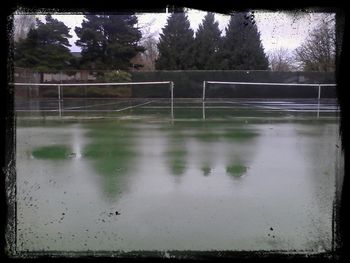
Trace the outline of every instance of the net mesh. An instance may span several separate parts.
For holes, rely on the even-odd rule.
[[[173,85],[171,81],[164,81],[162,82],[136,82],[114,83],[76,83],[50,84],[28,83],[14,83],[15,89],[15,98],[29,99],[44,98],[62,99],[67,98],[82,98],[86,99],[91,98],[171,98],[172,96],[172,90]]]
[[[310,84],[288,83],[263,83],[241,82],[231,82],[209,81],[203,81],[203,99],[205,100],[219,98],[249,98],[272,99],[280,98],[297,99],[314,99],[318,100],[320,98],[336,98],[336,88],[335,84]]]
[[[258,117],[285,116],[303,114],[307,114],[311,116],[331,114],[337,111],[336,98],[336,84],[309,84],[275,83],[228,82],[204,81],[202,91],[198,93],[196,98],[176,98],[173,81],[163,81],[161,82],[94,83],[66,83],[62,84],[16,83],[12,84],[15,88],[15,110],[23,115],[54,116],[98,116],[102,117],[123,116],[144,116],[180,118],[211,118],[242,117],[247,116]]]

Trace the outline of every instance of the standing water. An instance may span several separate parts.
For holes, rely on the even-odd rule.
[[[17,206],[17,251],[43,252],[108,251],[122,252],[135,251],[193,250],[197,251],[220,250],[248,250],[314,252],[331,251],[333,239],[332,217],[335,194],[335,180],[340,158],[338,131],[338,122],[332,119],[296,120],[248,120],[222,121],[208,120],[164,122],[157,120],[116,120],[74,121],[18,122],[16,138]]]

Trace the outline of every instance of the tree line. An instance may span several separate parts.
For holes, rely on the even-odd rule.
[[[254,16],[254,12],[236,12],[232,14],[223,36],[213,13],[207,13],[195,33],[190,27],[190,23],[186,13],[181,13],[174,13],[169,16],[158,41],[151,37],[141,42],[143,36],[138,24],[137,16],[133,14],[113,15],[104,15],[86,14],[80,27],[74,29],[78,39],[74,44],[82,49],[79,57],[73,56],[69,49],[70,45],[69,41],[72,37],[69,33],[70,28],[50,15],[45,16],[45,23],[36,18],[35,23],[25,18],[25,25],[32,25],[27,31],[22,29],[22,36],[15,33],[14,66],[36,69],[40,71],[51,70],[83,69],[104,70],[126,70],[142,68],[145,61],[152,61],[156,70],[271,70],[286,71],[293,70],[293,62],[287,52],[280,50],[267,55],[264,50]],[[313,31],[308,39],[295,51],[294,61],[298,61],[304,70],[325,71],[334,71],[335,44],[334,29],[327,24],[321,24],[321,26]],[[21,20],[16,22],[20,24]]]
[[[185,70],[191,69],[196,70],[268,70],[268,60],[263,48],[258,30],[252,13],[244,12],[232,14],[224,37],[221,37],[221,32],[218,25],[214,18],[214,14],[208,13],[204,18],[197,31],[195,36],[185,13],[180,13],[170,16],[165,27],[164,27],[158,44],[159,56],[156,62],[156,68],[162,70],[166,69]]]

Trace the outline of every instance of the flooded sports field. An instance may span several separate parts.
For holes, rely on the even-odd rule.
[[[205,118],[203,107],[175,107],[172,119],[168,108],[161,109],[148,104],[108,118],[64,118],[48,118],[36,115],[32,118],[18,116],[16,131],[16,171],[17,203],[16,244],[18,252],[37,252],[49,254],[53,252],[81,252],[88,251],[121,253],[135,251],[292,251],[299,253],[315,253],[331,251],[334,245],[334,207],[337,178],[341,172],[341,156],[339,133],[339,120],[335,113],[317,116],[312,112],[301,113],[288,110],[274,110],[270,108],[237,107],[205,109]]]

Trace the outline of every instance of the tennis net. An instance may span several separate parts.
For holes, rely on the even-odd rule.
[[[321,112],[326,112],[333,113],[338,111],[337,103],[336,84],[332,83],[295,83],[241,82],[207,81],[203,81],[202,90],[202,98],[203,104],[208,104],[212,107],[221,103],[226,103],[240,104],[246,106],[252,107],[252,106],[271,111],[300,112],[315,112],[319,118]]]
[[[157,82],[126,82],[104,83],[11,83],[15,88],[15,97],[36,98],[55,98],[60,100],[66,98],[134,98],[138,97],[157,98],[173,98],[173,89],[174,85],[172,81],[161,81]],[[151,89],[140,89],[140,87],[145,85],[151,86]],[[165,87],[169,87],[169,89],[163,88]]]
[[[171,81],[157,81],[153,82],[130,82],[86,83],[9,83],[14,87],[15,101],[15,105],[16,111],[49,112],[58,111],[61,116],[62,111],[120,111],[127,110],[159,101],[164,105],[170,102],[170,108],[173,109],[174,91],[174,83]]]
[[[278,83],[230,82],[212,81],[203,81],[202,95],[195,98],[181,98],[174,96],[174,83],[170,81],[158,81],[153,82],[82,83],[11,83],[15,88],[15,99],[16,111],[22,116],[70,116],[123,117],[145,117],[149,116],[157,118],[168,117],[180,119],[247,117],[296,116],[324,116],[332,116],[338,112],[338,107],[336,99],[336,84]]]
[[[336,98],[336,84],[330,83],[325,84],[317,83],[275,83],[253,82],[234,82],[212,81],[203,81],[202,96],[203,101],[212,98],[262,98],[269,99],[280,98],[299,99],[297,98],[306,99],[317,99],[319,101],[323,98]]]

